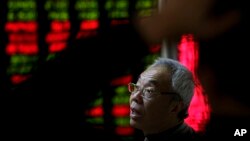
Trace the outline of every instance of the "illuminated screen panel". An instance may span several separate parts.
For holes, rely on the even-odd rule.
[[[49,25],[49,30],[45,36],[45,41],[48,47],[48,53],[47,60],[48,60],[54,57],[56,53],[60,52],[66,48],[66,44],[70,35],[70,30],[71,26],[69,10],[70,2],[69,0],[59,0],[61,1],[53,0],[46,0],[45,5],[44,3],[44,8],[47,13],[47,18]]]
[[[77,33],[77,37],[75,38],[82,38],[89,37],[97,35],[97,31],[100,27],[100,19],[99,21],[100,13],[98,0],[76,0],[76,3],[74,4],[74,8],[77,12],[77,21],[81,22],[80,23],[79,31]]]
[[[14,0],[9,0],[7,3],[6,21],[4,29],[8,37],[8,41],[6,45],[5,52],[10,58],[9,65],[7,69],[7,75],[9,75],[12,83],[15,84],[21,83],[29,77],[29,73],[32,71],[33,65],[37,60],[38,58],[39,47],[38,46],[38,34],[37,11],[37,6],[35,0],[22,0],[18,1]]]
[[[142,17],[146,17],[151,15],[152,13],[152,9],[157,6],[157,1],[155,0],[137,0],[135,4],[135,10],[138,16]]]
[[[128,0],[106,0],[104,7],[106,11],[107,15],[107,17],[110,22],[109,24],[112,26],[122,24],[128,24],[130,16],[131,16],[129,10],[130,10],[131,2]]]
[[[66,49],[66,44],[71,35],[71,31],[77,31],[76,38],[86,38],[98,35],[100,31],[105,30],[110,27],[122,24],[129,24],[131,9],[134,9],[134,2],[127,0],[107,0],[101,2],[97,0],[77,0],[73,1],[69,0],[48,0],[40,2],[36,0],[24,0],[22,1],[12,0],[7,1],[8,8],[6,16],[7,18],[5,25],[5,31],[8,36],[8,42],[6,45],[5,52],[9,57],[10,64],[6,72],[11,75],[12,84],[18,84],[24,81],[32,74],[32,70],[36,64],[37,61],[41,61],[41,58],[48,61],[55,59],[56,55]],[[113,91],[113,95],[109,96],[112,106],[107,106],[107,102],[105,103],[106,96],[101,92],[97,95],[96,99],[89,103],[90,107],[85,113],[87,116],[87,122],[91,123],[93,126],[104,127],[106,123],[112,125],[114,132],[119,135],[131,139],[134,133],[134,129],[129,126],[129,106],[128,102],[129,96],[126,87],[130,80],[133,74],[125,74],[121,73],[121,76],[117,78],[113,78],[111,91]],[[153,60],[150,55],[144,59],[148,63]],[[121,79],[122,83],[114,83],[115,81]],[[105,118],[110,116],[113,120]]]
[[[210,109],[206,95],[204,95],[204,91],[201,85],[197,76],[197,70],[199,57],[198,59],[198,45],[194,40],[192,35],[183,35],[180,42],[178,46],[178,52],[179,52],[178,56],[178,60],[190,70],[192,71],[194,76],[196,83],[197,81],[197,87],[196,85],[194,96],[191,102],[189,110],[189,117],[184,121],[187,123],[191,126],[197,131],[199,132],[203,132],[205,131],[205,127],[209,121],[210,117]]]
[[[87,122],[92,124],[94,126],[98,128],[103,128],[104,122],[104,117],[103,100],[103,96],[102,92],[100,92],[97,94],[97,98],[93,101],[89,103],[90,108],[85,111],[86,116],[86,120]]]
[[[129,136],[134,134],[134,130],[131,126],[130,128],[129,119],[130,108],[129,103],[129,93],[127,89],[127,84],[131,82],[132,80],[132,75],[127,75],[117,78],[113,79],[111,83],[111,84],[114,89],[114,95],[112,98],[112,102],[113,106],[111,111],[112,116],[114,116],[114,120],[115,130],[116,134],[123,136]]]

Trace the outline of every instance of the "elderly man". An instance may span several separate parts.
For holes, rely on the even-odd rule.
[[[194,93],[195,84],[193,78],[192,73],[186,68],[177,61],[170,59],[165,58],[161,58],[157,60],[142,73],[139,78],[136,84],[132,83],[128,83],[128,88],[131,94],[130,99],[130,106],[131,110],[130,115],[130,125],[138,129],[142,130],[145,136],[145,141],[163,141],[171,139],[196,139],[197,135],[196,133],[191,127],[184,123],[184,119],[188,116],[188,109],[192,98]]]

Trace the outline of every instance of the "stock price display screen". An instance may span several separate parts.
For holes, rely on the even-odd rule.
[[[68,48],[67,44],[70,39],[82,39],[97,36],[104,31],[107,31],[113,27],[117,26],[130,24],[132,18],[135,13],[140,16],[149,16],[151,13],[151,9],[155,4],[154,0],[42,0],[7,0],[0,2],[1,13],[0,18],[1,33],[0,48],[0,66],[1,88],[8,89],[24,82],[32,76],[32,72],[35,71],[40,62],[46,62],[55,59],[60,53]],[[127,84],[135,79],[129,68],[125,72],[111,79],[109,90],[110,94],[107,96],[104,91],[97,92],[95,99],[89,102],[90,108],[84,111],[88,118],[86,120],[94,126],[100,127],[106,124],[110,124],[114,133],[125,138],[127,140],[133,139],[136,131],[129,124],[129,96],[127,88]],[[202,93],[202,89],[200,86],[196,88],[195,99],[191,105],[190,116],[186,121],[198,131],[202,131],[209,118],[209,108],[206,99]],[[197,47],[191,36],[183,36],[182,40],[178,46],[179,52],[177,59],[182,62],[194,72],[198,61],[197,54]],[[144,67],[151,63],[154,59],[160,56],[161,46],[157,45],[148,47],[147,53],[142,60]],[[107,98],[110,105],[104,105]],[[122,38],[126,38],[127,35],[123,35]],[[137,71],[143,71],[143,67]],[[107,111],[109,116],[105,118]]]

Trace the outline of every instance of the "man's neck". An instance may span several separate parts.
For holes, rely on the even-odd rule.
[[[173,122],[171,122],[167,124],[162,124],[162,125],[157,127],[157,129],[151,129],[147,131],[143,131],[145,136],[152,135],[153,134],[157,134],[165,131],[170,130],[183,123],[185,121],[181,120],[183,121]]]

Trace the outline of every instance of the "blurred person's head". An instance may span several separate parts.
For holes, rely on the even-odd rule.
[[[214,38],[220,35],[228,30],[240,22],[244,16],[245,10],[249,8],[244,0],[182,0],[158,0],[159,4],[155,11],[148,17],[139,18],[136,20],[136,24],[139,31],[146,40],[151,43],[155,43],[160,42],[164,39],[179,39],[180,35],[187,34],[193,34],[197,37],[203,39],[207,39]]]
[[[129,91],[131,92],[130,101],[131,112],[130,115],[130,124],[134,127],[143,131],[145,135],[151,134],[158,133],[171,128],[183,122],[183,121],[188,115],[188,111],[187,111],[194,93],[194,89],[195,85],[193,79],[192,73],[186,68],[177,61],[170,59],[164,58],[160,58],[151,65],[143,72],[141,74],[136,84],[130,83],[129,86]]]

